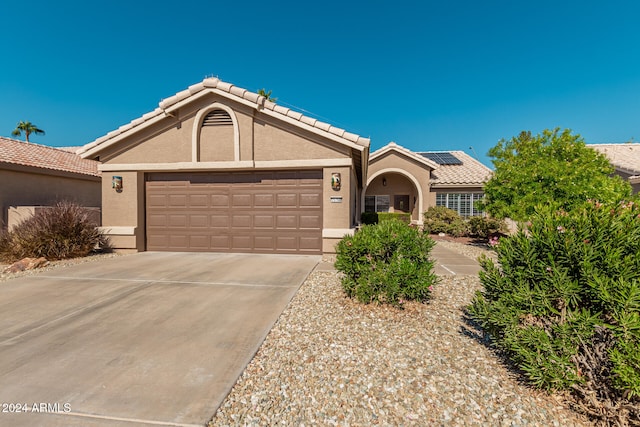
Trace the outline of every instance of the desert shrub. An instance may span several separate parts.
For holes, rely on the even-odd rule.
[[[468,221],[470,235],[475,237],[486,238],[497,235],[503,235],[507,234],[507,227],[504,219],[499,219],[481,216],[472,216]]]
[[[424,214],[424,227],[426,231],[434,234],[443,233],[458,237],[468,235],[468,226],[466,221],[454,210],[441,206],[431,206]]]
[[[0,238],[0,249],[2,258],[6,260],[15,260],[27,257],[43,257],[52,260],[86,256],[99,246],[106,246],[106,240],[97,229],[96,225],[91,222],[85,209],[75,204],[66,202],[59,202],[53,207],[39,211],[31,217],[23,221]]]
[[[483,257],[480,278],[485,290],[477,294],[468,311],[493,341],[523,372],[534,385],[547,389],[567,389],[572,391],[584,412],[604,419],[622,416],[640,423],[640,357],[637,349],[640,344],[640,208],[633,202],[604,206],[597,202],[590,202],[570,212],[539,211],[533,218],[526,233],[521,231],[510,237],[502,238],[496,247],[498,263]]]
[[[346,236],[337,244],[336,268],[343,273],[342,285],[347,295],[364,303],[379,302],[398,306],[405,300],[425,301],[429,299],[432,285],[437,282],[437,277],[433,272],[434,263],[429,256],[435,242],[425,233],[398,220],[388,220],[375,225],[365,225],[352,236]]]
[[[361,215],[361,223],[367,225],[377,224],[379,220],[379,218],[378,213],[374,212],[363,212]]]
[[[377,214],[379,222],[387,221],[392,220],[398,220],[408,224],[411,222],[411,217],[410,213],[398,212],[381,212]]]

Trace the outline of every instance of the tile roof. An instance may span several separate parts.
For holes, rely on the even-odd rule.
[[[161,101],[158,108],[90,143],[79,149],[76,153],[86,157],[100,150],[102,146],[107,146],[116,141],[122,135],[123,137],[133,132],[157,121],[172,113],[182,106],[201,96],[212,92],[262,111],[267,114],[296,124],[301,127],[323,132],[335,137],[349,145],[358,147],[362,150],[369,147],[370,140],[310,117],[305,116],[300,113],[269,101],[261,95],[222,81],[216,78],[206,78],[202,82],[192,85],[187,89]]]
[[[629,174],[636,175],[640,174],[640,143],[609,143],[607,144],[587,144],[587,147],[590,147],[605,155],[613,166],[617,169]]]
[[[47,146],[24,142],[4,137],[0,137],[0,163],[5,163],[21,165],[38,168],[61,171],[94,176],[100,176],[98,172],[98,162],[84,159],[74,153],[65,150]]]
[[[462,151],[448,151],[463,163],[460,165],[439,165],[438,168],[432,171],[432,184],[437,185],[474,185],[483,184],[490,179],[492,173],[491,169],[472,157]],[[421,155],[424,153],[416,153]]]

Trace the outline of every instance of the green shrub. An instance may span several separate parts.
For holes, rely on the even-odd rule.
[[[95,225],[89,221],[87,211],[74,203],[60,202],[51,208],[37,211],[35,215],[23,221],[12,230],[0,237],[0,256],[7,261],[13,261],[27,257],[44,257],[50,260],[62,259],[85,256],[92,252],[97,246],[107,246],[106,239],[102,236]]]
[[[424,214],[424,227],[427,232],[434,234],[445,233],[457,237],[468,235],[468,225],[456,211],[442,206],[431,206]]]
[[[376,224],[378,223],[379,219],[378,213],[374,212],[363,212],[361,215],[361,223],[365,225],[369,225]]]
[[[640,343],[640,207],[632,202],[608,206],[593,201],[569,213],[538,210],[526,232],[521,231],[510,237],[502,238],[496,247],[498,263],[483,257],[480,278],[485,290],[477,295],[468,310],[495,344],[506,353],[536,386],[548,389],[570,389],[582,396],[590,396],[586,404],[593,404],[593,397],[621,401],[628,398],[639,400],[640,392],[640,358],[638,350]],[[635,414],[633,419],[640,423],[640,406],[636,406]],[[615,408],[620,406],[613,403],[601,406]]]
[[[399,306],[403,300],[425,301],[429,299],[432,285],[437,282],[437,277],[433,272],[434,262],[428,257],[435,243],[427,234],[398,220],[388,220],[375,225],[365,225],[352,236],[346,236],[337,244],[336,268],[343,273],[342,285],[348,296],[364,303],[378,302]]]
[[[493,236],[502,234],[503,235],[507,234],[507,227],[505,221],[502,219],[480,216],[474,216],[468,219],[469,229],[469,234],[474,237],[487,238]]]
[[[407,224],[411,222],[411,217],[410,213],[398,212],[381,212],[377,214],[378,216],[378,221],[380,222],[392,220],[398,220]]]

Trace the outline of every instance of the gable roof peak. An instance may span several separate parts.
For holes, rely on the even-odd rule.
[[[106,147],[135,132],[168,116],[173,116],[176,110],[194,100],[211,93],[230,99],[265,113],[269,115],[328,137],[360,151],[368,149],[370,140],[299,113],[270,101],[263,96],[213,77],[209,77],[200,82],[190,86],[186,89],[160,101],[158,108],[83,146],[76,152],[84,157],[88,157]]]

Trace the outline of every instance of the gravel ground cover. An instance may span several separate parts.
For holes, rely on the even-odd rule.
[[[48,265],[44,267],[15,273],[5,273],[4,270],[11,264],[0,262],[0,282],[3,282],[12,278],[26,276],[48,271],[51,271],[69,266],[89,262],[93,262],[108,258],[119,256],[123,254],[113,253],[105,253],[101,254],[96,254],[85,257],[73,258],[64,260],[50,261]]]
[[[309,276],[269,334],[261,347],[211,421],[209,426],[254,425],[329,425],[352,426],[384,425],[449,426],[583,426],[591,424],[564,405],[562,399],[525,387],[488,346],[475,328],[465,321],[463,309],[481,286],[476,276],[442,276],[442,281],[435,288],[432,300],[428,304],[407,303],[404,310],[374,305],[363,305],[345,298],[337,272],[316,270]],[[475,258],[486,250],[446,241],[446,246]]]

